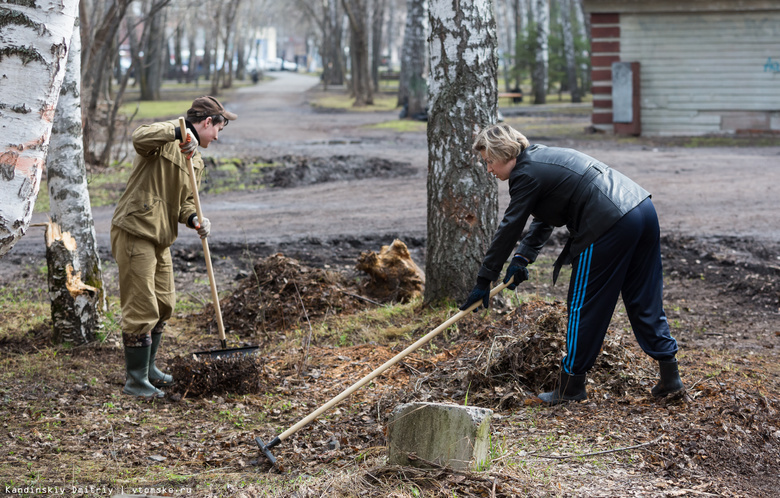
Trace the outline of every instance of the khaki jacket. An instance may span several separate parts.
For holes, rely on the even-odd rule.
[[[196,212],[186,161],[178,146],[179,142],[175,137],[176,121],[142,125],[133,132],[132,141],[137,154],[134,161],[132,172],[125,191],[118,202],[112,221],[113,225],[139,237],[152,241],[158,246],[167,247],[171,246],[178,236],[178,223],[186,223],[191,215]],[[196,179],[196,185],[200,185],[204,164],[200,152],[196,151],[192,158]]]

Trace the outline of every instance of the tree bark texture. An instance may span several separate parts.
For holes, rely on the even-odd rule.
[[[571,19],[571,5],[570,0],[559,0],[561,12],[561,25],[563,33],[564,51],[568,84],[572,102],[577,103],[582,101],[577,76],[577,69],[575,47]]]
[[[65,72],[65,65],[78,5],[78,0],[38,0],[34,2],[7,3],[0,7],[0,24],[2,31],[0,38],[0,74],[9,75],[0,79],[0,120],[3,124],[0,138],[0,257],[6,254],[25,233],[29,225],[40,186],[41,177],[49,142],[55,110]]]
[[[534,99],[534,104],[542,104],[546,103],[546,96],[549,83],[549,42],[550,20],[550,11],[549,0],[534,0],[534,16],[535,32],[531,35],[535,37],[535,55],[532,75]]]
[[[56,344],[65,343],[72,345],[81,345],[96,340],[99,312],[96,308],[99,302],[97,289],[84,283],[81,279],[81,274],[75,268],[79,266],[76,241],[70,234],[61,231],[60,226],[52,222],[47,225],[45,236],[47,251],[48,281],[50,292],[53,327],[52,342]]]
[[[479,156],[470,149],[475,135],[480,128],[496,122],[497,102],[497,73],[498,67],[496,25],[490,0],[470,0],[457,4],[444,0],[433,0],[430,5],[430,50],[428,144],[426,284],[425,302],[435,302],[446,298],[463,299],[474,285],[477,272],[497,226],[498,216],[497,183],[488,173]]]
[[[370,75],[368,31],[367,20],[366,0],[343,0],[343,5],[349,20],[350,30],[350,41],[352,65],[351,72],[352,91],[355,99],[353,106],[358,107],[373,104],[373,93]]]
[[[428,6],[427,0],[407,0],[407,16],[403,43],[399,84],[398,104],[407,106],[406,116],[411,118],[425,111],[427,93],[427,85],[424,75],[426,59],[426,45]]]
[[[75,242],[76,257],[72,268],[81,274],[81,281],[95,289],[94,297],[95,301],[87,310],[97,313],[105,309],[101,264],[97,244],[87,183],[87,176],[83,149],[80,92],[80,34],[77,21],[73,34],[67,61],[66,72],[58,100],[46,164],[50,204],[50,219],[72,236]],[[58,294],[62,289],[49,289],[53,296]],[[93,317],[88,323],[98,323],[100,317]],[[59,325],[54,321],[55,330]]]

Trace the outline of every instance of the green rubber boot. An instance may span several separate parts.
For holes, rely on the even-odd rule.
[[[579,401],[587,399],[586,388],[585,390],[586,374],[575,375],[571,375],[561,370],[559,382],[554,391],[539,394],[538,398],[548,405],[557,405],[564,402],[573,401]]]
[[[659,398],[668,396],[673,397],[681,396],[685,390],[680,377],[676,358],[669,361],[659,361],[659,366],[660,378],[657,384],[652,388],[651,392],[652,396]]]
[[[149,398],[155,397],[160,398],[164,396],[164,392],[154,387],[148,380],[151,346],[145,347],[124,347],[127,379],[122,392],[125,394]]]
[[[151,336],[152,342],[150,354],[148,378],[151,384],[157,387],[167,387],[174,384],[174,380],[172,376],[164,373],[156,367],[155,361],[157,353],[163,333],[156,334],[152,333]]]

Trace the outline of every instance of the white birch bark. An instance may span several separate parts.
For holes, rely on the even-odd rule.
[[[62,232],[68,232],[75,242],[73,265],[73,272],[84,285],[91,288],[90,292],[75,294],[64,285],[58,288],[51,287],[51,283],[61,281],[51,278],[49,291],[52,298],[52,317],[55,332],[70,331],[62,340],[74,344],[82,344],[94,340],[101,311],[105,309],[102,276],[89,195],[82,137],[82,117],[80,95],[81,50],[79,30],[77,26],[73,32],[67,62],[66,71],[57,105],[46,164],[50,202],[50,215],[52,222],[58,224]],[[73,308],[65,312],[55,309],[55,303],[64,303]],[[59,293],[70,293],[71,299],[55,299]],[[59,270],[54,268],[49,268],[49,272]],[[68,320],[67,324],[59,323]]]
[[[38,0],[34,2],[5,3],[0,8],[0,18],[3,24],[0,46],[0,119],[3,127],[0,136],[0,257],[6,254],[25,233],[29,225],[39,189],[57,101],[64,76],[67,53],[79,0]]]
[[[491,0],[468,0],[454,3],[446,0],[433,0],[430,4],[430,52],[429,91],[427,203],[428,207],[425,302],[431,302],[447,298],[462,299],[474,285],[479,267],[497,226],[498,218],[497,185],[487,172],[479,156],[471,150],[475,132],[482,127],[496,122],[497,86],[498,65],[496,27]]]

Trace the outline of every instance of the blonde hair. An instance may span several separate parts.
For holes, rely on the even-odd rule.
[[[472,147],[476,152],[485,151],[489,160],[507,161],[518,156],[524,149],[530,146],[528,139],[522,134],[508,125],[503,123],[491,125],[478,132]]]

